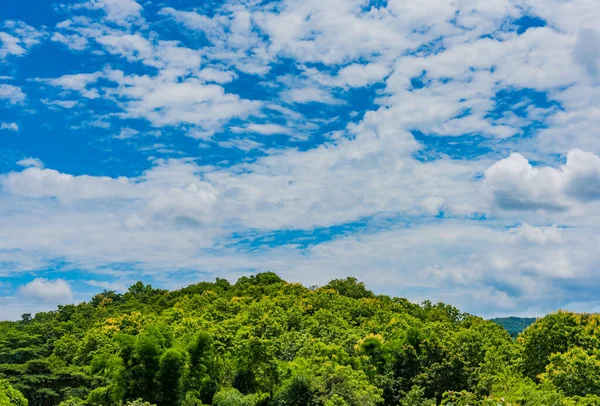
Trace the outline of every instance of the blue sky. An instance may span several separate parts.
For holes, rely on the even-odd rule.
[[[538,315],[561,308],[599,312],[597,261],[600,199],[600,32],[595,28],[600,17],[600,4],[582,0],[463,0],[391,1],[343,0],[193,2],[188,0],[86,0],[76,1],[8,0],[0,8],[0,302],[4,319],[87,299],[104,288],[122,291],[138,279],[166,289],[223,276],[229,279],[261,271],[275,271],[286,279],[312,285],[352,274],[377,292],[420,300],[442,300],[479,315]]]

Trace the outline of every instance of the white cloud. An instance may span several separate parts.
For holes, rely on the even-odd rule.
[[[263,75],[269,72],[271,58],[268,54],[266,45],[257,30],[256,16],[242,4],[225,4],[217,12],[215,16],[211,18],[196,12],[179,11],[169,7],[162,9],[160,13],[171,17],[191,30],[203,32],[213,46],[203,48],[203,55],[208,59],[214,59],[221,63],[226,63],[234,66],[244,73]]]
[[[68,303],[74,298],[69,283],[62,279],[50,280],[43,278],[37,278],[18,289],[21,295],[28,300],[48,302],[53,304]]]
[[[65,35],[59,32],[54,32],[51,38],[52,41],[61,43],[65,45],[72,50],[81,51],[87,48],[88,42],[86,38],[80,35],[74,34],[69,35]]]
[[[42,161],[36,158],[29,157],[18,161],[17,164],[24,167],[31,167],[40,168],[40,169],[44,167],[44,165]]]
[[[106,14],[106,19],[117,23],[124,24],[130,23],[141,19],[142,6],[134,0],[91,0],[78,6],[79,7],[94,9],[102,9]]]
[[[378,81],[381,81],[390,71],[389,67],[383,64],[377,63],[364,64],[352,64],[343,68],[338,72],[338,76],[343,83],[351,87],[358,87],[365,86]]]
[[[578,30],[596,27],[596,22],[600,16],[600,10],[597,4],[584,0],[574,0],[570,1],[556,0],[527,0],[526,5],[529,7],[532,14],[539,16],[545,20],[551,25],[556,27],[565,32],[577,32]]]
[[[225,148],[235,148],[239,149],[243,151],[249,151],[260,148],[263,145],[253,140],[247,139],[231,139],[227,141],[222,141],[218,142],[218,146]]]
[[[2,48],[0,48],[0,57],[4,58],[9,55],[14,55],[21,56],[27,53],[25,49],[19,45],[19,39],[9,34],[4,32],[0,32],[0,40],[2,43]]]
[[[0,184],[4,192],[17,196],[33,198],[56,198],[64,205],[75,205],[79,202],[95,200],[110,205],[115,202],[124,201],[143,209],[138,213],[150,221],[174,223],[183,222],[209,223],[219,219],[212,216],[217,200],[218,193],[211,185],[194,175],[195,166],[175,161],[161,164],[139,178],[130,179],[124,178],[95,177],[86,175],[76,176],[61,173],[51,169],[45,169],[31,158],[26,161],[19,161],[22,166],[31,166],[21,172],[12,172],[0,178]],[[169,176],[175,176],[172,180]]]
[[[90,89],[89,86],[97,81],[102,76],[102,72],[97,72],[93,73],[84,73],[63,75],[63,76],[53,79],[37,79],[40,81],[45,82],[53,86],[66,90],[78,92],[84,97],[91,99],[95,99],[100,97],[99,92],[95,89]]]
[[[116,282],[112,282],[92,280],[85,281],[85,283],[89,285],[107,290],[119,292],[123,292],[127,291],[127,287],[122,283]]]
[[[131,128],[126,127],[122,127],[118,135],[113,136],[113,138],[122,140],[132,138],[139,134],[139,131]]]
[[[6,130],[10,131],[17,132],[19,131],[19,127],[17,123],[13,122],[0,122],[0,130]]]
[[[599,78],[600,72],[599,68],[600,58],[600,31],[593,29],[584,29],[579,34],[576,45],[575,44],[574,56],[577,62],[582,66],[589,76],[596,80]]]
[[[110,53],[119,55],[126,58],[130,62],[151,58],[153,54],[153,46],[147,39],[138,34],[126,34],[122,35],[107,35],[97,38],[96,41],[104,46]]]
[[[4,22],[3,27],[7,32],[0,31],[0,60],[12,55],[17,56],[25,56],[33,46],[40,43],[41,40],[46,34],[37,30],[21,21],[15,21],[9,20]]]
[[[0,100],[6,100],[9,104],[13,104],[13,105],[22,103],[26,100],[26,96],[20,87],[6,84],[0,84]]]
[[[127,75],[120,71],[111,71],[108,75],[108,79],[118,84],[117,88],[108,90],[109,94],[120,99],[119,104],[124,111],[121,117],[130,118],[144,118],[157,127],[168,126],[177,126],[181,124],[193,124],[198,126],[204,131],[211,133],[218,130],[226,122],[233,118],[246,119],[260,108],[260,102],[243,99],[236,94],[226,93],[222,87],[214,84],[206,84],[195,78],[180,80],[176,77],[162,76],[151,77],[147,76]]]
[[[324,89],[315,87],[305,87],[303,88],[297,88],[283,91],[281,94],[282,99],[288,102],[301,104],[313,102],[328,104],[344,104],[344,101],[335,97],[329,92]]]
[[[5,175],[0,180],[3,190],[17,195],[37,198],[44,197],[55,197],[67,203],[79,200],[96,199],[117,197],[124,198],[133,198],[138,194],[130,185],[129,180],[124,178],[114,179],[106,177],[94,177],[85,175],[79,176],[73,176],[50,169],[42,169],[38,167],[30,167],[21,172]]]
[[[493,165],[485,171],[484,187],[492,194],[494,202],[499,208],[506,210],[565,210],[580,203],[600,201],[600,157],[594,154],[572,149],[567,156],[566,164],[557,169],[550,167],[533,167],[521,154],[515,153]]]
[[[538,245],[538,246],[551,244],[558,245],[562,242],[563,237],[563,233],[561,229],[555,226],[547,227],[538,227],[525,223],[524,222],[521,226],[513,230],[516,238],[517,242]]]
[[[204,68],[199,72],[198,76],[203,79],[209,82],[213,82],[221,84],[228,83],[232,81],[236,76],[235,72],[225,71],[221,70],[212,68]]]
[[[70,109],[78,105],[79,103],[78,101],[74,100],[53,100],[43,99],[40,101],[45,104],[51,106],[57,106],[66,109]]]
[[[63,44],[73,51],[83,51],[93,46],[97,39],[107,36],[119,36],[127,34],[121,26],[116,27],[112,24],[108,24],[102,19],[93,18],[79,15],[80,16],[74,16],[67,20],[61,22],[56,25],[56,30],[52,35],[51,40]],[[98,49],[94,52],[98,55]]]

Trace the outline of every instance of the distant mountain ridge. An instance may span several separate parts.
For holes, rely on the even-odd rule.
[[[511,337],[516,338],[518,335],[520,333],[537,320],[536,318],[509,317],[505,317],[503,318],[494,318],[489,320],[496,323],[497,323],[508,331]]]

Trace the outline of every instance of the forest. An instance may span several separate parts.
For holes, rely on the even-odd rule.
[[[0,405],[61,406],[96,405],[333,406],[434,406],[525,405],[529,406],[600,405],[600,316],[593,314],[578,314],[562,311],[538,319],[514,338],[499,324],[465,313],[448,304],[428,302],[414,304],[405,299],[374,294],[354,278],[334,280],[321,288],[286,282],[274,273],[260,273],[231,283],[224,279],[196,284],[172,292],[138,282],[122,295],[108,290],[81,304],[59,306],[55,311],[23,315],[21,320],[0,322]]]

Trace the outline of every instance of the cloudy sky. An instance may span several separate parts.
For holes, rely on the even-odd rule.
[[[356,276],[376,292],[420,300],[442,300],[479,315],[538,315],[561,308],[600,312],[600,130],[600,2],[592,0],[245,0],[202,2],[187,0],[4,0],[0,12],[0,306],[2,319],[51,308],[58,304],[85,300],[103,289],[122,291],[137,280],[168,289],[221,276],[230,279],[261,271],[274,271],[288,280],[320,285],[335,277]]]

